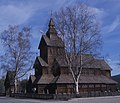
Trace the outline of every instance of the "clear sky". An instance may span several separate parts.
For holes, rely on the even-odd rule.
[[[73,5],[74,4],[79,3],[79,1],[83,2],[96,12],[99,22],[100,20],[101,26],[101,32],[103,39],[103,47],[101,51],[102,54],[110,65],[113,70],[112,73],[112,75],[120,74],[120,67],[117,66],[117,64],[120,60],[120,16],[120,0],[0,0],[0,32],[1,32],[7,28],[9,24],[13,25],[28,26],[32,27],[32,35],[33,33],[32,46],[34,51],[38,52],[37,48],[41,37],[41,33],[40,30],[46,32],[48,24],[49,19],[50,17],[51,11],[56,11],[63,7],[65,7],[69,5]],[[0,42],[0,55],[3,54],[3,48]]]

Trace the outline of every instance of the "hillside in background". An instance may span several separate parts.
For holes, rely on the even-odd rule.
[[[120,84],[120,74],[118,75],[112,76],[112,79],[116,81]]]

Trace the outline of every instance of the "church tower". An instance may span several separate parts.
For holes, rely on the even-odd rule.
[[[50,66],[51,66],[55,58],[59,56],[60,54],[61,56],[64,52],[64,44],[61,38],[59,36],[58,38],[57,32],[55,28],[54,22],[52,18],[51,17],[49,23],[48,28],[48,32],[47,30],[46,35],[42,35],[42,37],[38,48],[40,51],[40,57]]]

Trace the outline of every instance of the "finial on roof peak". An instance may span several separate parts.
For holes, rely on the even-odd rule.
[[[44,33],[41,29],[40,31],[42,34],[43,36],[44,34]]]
[[[53,11],[51,9],[50,21],[49,22],[49,26],[50,28],[54,28],[54,24],[53,17]]]
[[[54,22],[52,17],[51,17],[49,22],[49,26],[50,28],[54,28]]]
[[[56,37],[57,33],[57,32],[55,28],[54,22],[52,16],[52,12],[51,15],[49,22],[49,23],[48,27],[49,26],[48,30],[46,34],[50,39],[51,37],[51,35],[55,35]]]

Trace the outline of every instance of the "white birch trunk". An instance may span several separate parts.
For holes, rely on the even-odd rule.
[[[15,76],[15,86],[14,90],[15,88],[14,93],[17,93],[17,80]]]
[[[75,90],[76,94],[79,94],[79,86],[78,81],[79,80],[75,81]]]

